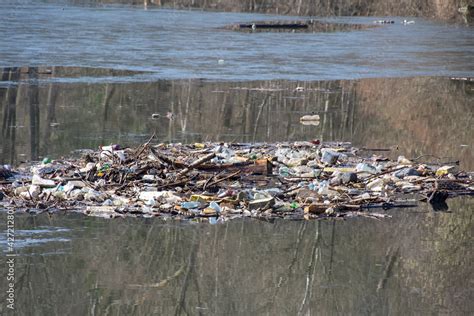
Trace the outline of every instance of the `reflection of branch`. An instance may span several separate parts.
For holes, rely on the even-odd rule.
[[[102,142],[104,142],[104,138],[106,127],[106,123],[109,119],[110,121],[109,111],[109,107],[110,101],[115,90],[115,86],[112,86],[111,90],[110,88],[109,90],[109,85],[108,82],[105,86],[105,92],[102,105],[103,109],[103,116],[102,123],[103,121],[102,128],[103,126],[102,135]]]
[[[198,309],[198,314],[201,315],[202,315],[202,313],[200,309],[202,308],[201,305],[201,298],[199,286],[198,281],[198,277],[197,273],[195,273],[193,279],[194,279],[194,283],[196,288],[195,292],[197,295],[197,306],[201,308]]]
[[[330,243],[330,255],[328,273],[328,279],[327,284],[331,285],[332,283],[333,268],[334,258],[335,234],[336,222],[334,219],[332,222],[331,238]],[[334,296],[334,287],[330,286],[327,286],[324,291],[323,295],[326,299],[330,300],[331,299],[329,295],[330,295]],[[330,292],[329,294],[327,293]]]
[[[268,98],[268,95],[266,95],[261,105],[260,106],[259,111],[257,115],[256,121],[254,126],[253,137],[253,142],[255,142],[258,125],[261,114]]]
[[[52,132],[52,128],[51,123],[56,122],[56,97],[57,93],[55,93],[56,87],[57,86],[50,82],[48,90],[46,105],[47,109],[47,113],[45,129],[45,133],[42,153],[45,155],[48,155],[48,150],[50,147],[51,136]],[[55,67],[52,67],[52,76],[56,75],[55,74]]]
[[[377,288],[377,292],[378,292],[384,288],[387,281],[390,275],[395,262],[397,258],[399,252],[399,248],[398,248],[391,254],[390,254],[392,251],[392,247],[389,247],[386,254],[386,263],[384,271],[378,283]]]
[[[186,309],[185,308],[184,304],[186,291],[187,290],[191,273],[194,266],[194,264],[197,252],[199,245],[197,237],[197,233],[195,229],[193,239],[194,243],[193,248],[190,252],[188,261],[188,265],[182,287],[179,300],[178,301],[175,312],[175,315],[180,315],[181,311]]]
[[[17,87],[15,86],[7,88],[5,95],[5,104],[3,107],[2,138],[5,142],[3,144],[3,149],[2,153],[1,160],[8,161],[3,155],[9,153],[10,155],[9,160],[12,164],[15,156],[16,142],[16,128],[12,128],[16,123],[17,97],[18,99],[20,95],[21,85]],[[11,68],[8,74],[8,81],[13,81],[17,79],[18,73],[17,68]]]
[[[191,97],[191,88],[192,82],[190,79],[188,82],[188,88],[185,107],[184,113],[183,113],[181,105],[181,102],[179,102],[180,118],[181,128],[181,132],[184,133],[186,132],[187,128],[187,118],[189,114],[189,109]]]
[[[328,97],[326,97],[324,110],[323,121],[321,133],[321,139],[319,140],[323,141],[325,136],[324,134],[326,130],[327,124],[328,117],[327,119],[328,113],[327,115],[329,108],[329,101]]]
[[[163,287],[168,284],[168,282],[176,278],[181,275],[184,271],[185,266],[183,265],[172,275],[158,282],[149,284],[129,284],[128,287],[137,288],[159,288]]]
[[[316,229],[314,245],[312,251],[311,261],[308,266],[308,271],[306,279],[306,284],[304,297],[297,315],[301,315],[304,307],[309,297],[310,299],[312,295],[312,288],[314,280],[314,271],[316,266],[315,262],[319,256],[319,251],[320,236],[319,232],[321,225],[319,221]]]
[[[336,222],[334,219],[332,222],[332,229],[330,246],[331,252],[330,251],[330,256],[329,275],[329,283],[331,282],[332,272],[333,261],[334,253],[334,246],[335,232],[335,228]]]
[[[30,128],[30,140],[31,152],[30,152],[32,160],[37,160],[39,155],[40,123],[39,98],[39,89],[38,85],[31,85],[28,90],[29,104]],[[38,78],[37,72],[34,68],[30,76],[33,80]]]
[[[299,232],[298,230],[297,242],[294,253],[292,262],[290,264],[288,268],[288,269],[290,273],[297,259],[297,256],[300,244],[302,240],[302,238],[306,229],[307,221],[304,221],[302,227],[301,225]]]
[[[294,251],[292,260],[288,267],[288,271],[286,279],[282,280],[284,279],[281,277],[279,283],[276,288],[271,301],[269,305],[273,306],[276,298],[280,289],[284,283],[287,283],[291,276],[294,264],[296,263],[301,242],[302,242],[304,233],[307,225],[307,221],[304,221],[302,225],[301,225],[297,235],[296,246],[294,247]]]
[[[148,246],[155,226],[153,225],[151,225],[146,234],[145,241],[141,249],[142,250],[138,257],[138,259],[140,262],[145,255],[145,253],[148,249]],[[155,239],[153,238],[152,240],[154,241]]]

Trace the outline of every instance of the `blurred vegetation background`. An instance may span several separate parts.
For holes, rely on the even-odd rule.
[[[270,0],[243,0],[239,1],[227,0],[72,0],[76,3],[104,3],[143,4],[160,6],[172,8],[185,8],[208,9],[223,11],[268,13],[275,14],[310,16],[420,16],[434,18],[439,18],[445,20],[464,20],[463,16],[458,10],[461,8],[471,8],[464,15],[469,14],[472,18],[474,2],[473,0],[400,0],[396,1],[388,0],[288,0],[284,1]]]

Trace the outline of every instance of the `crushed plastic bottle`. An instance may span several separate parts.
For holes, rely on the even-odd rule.
[[[73,185],[72,181],[70,181],[64,186],[63,187],[63,191],[67,193],[71,192],[74,188],[74,183]]]
[[[84,199],[90,201],[97,202],[101,203],[102,202],[106,199],[104,194],[92,189],[89,189],[84,195]]]
[[[398,178],[403,179],[404,177],[413,176],[420,176],[420,174],[416,169],[412,168],[405,168],[394,172],[394,174],[393,175]]]
[[[364,173],[363,172],[371,174],[375,174],[377,173],[377,169],[373,165],[366,163],[358,163],[356,167],[356,171],[360,173]]]
[[[326,180],[320,182],[318,190],[318,194],[330,196],[337,195],[337,191],[331,190],[329,184],[330,183]]]
[[[408,159],[404,156],[399,156],[397,160],[397,162],[401,165],[411,165],[414,163]]]
[[[372,191],[379,192],[383,190],[384,182],[384,180],[380,178],[378,178],[368,183],[366,187],[370,190]]]
[[[275,203],[275,199],[272,197],[267,197],[269,198],[265,198],[256,200],[252,200],[249,204],[249,210],[255,210],[260,209],[266,207],[272,207]]]
[[[321,161],[327,165],[331,166],[332,165],[336,164],[337,160],[338,162],[339,154],[330,150],[324,150],[322,153]]]
[[[264,191],[258,191],[253,194],[253,198],[254,200],[265,199],[272,197],[272,196]]]
[[[40,186],[36,185],[31,185],[28,190],[28,192],[31,197],[35,199],[38,198],[41,192],[41,190]]]
[[[84,173],[86,173],[92,170],[96,167],[96,164],[92,162],[88,163],[87,163],[85,167],[80,169],[79,172]]]
[[[318,180],[316,180],[312,181],[312,182],[308,184],[308,189],[315,191],[318,191],[320,187],[320,184]]]
[[[56,185],[54,180],[44,179],[40,177],[41,176],[35,174],[32,178],[32,183],[33,185],[37,185],[41,187],[55,187]]]
[[[214,148],[214,152],[216,153],[216,157],[217,157],[226,161],[230,159],[235,156],[235,152],[227,147],[223,145],[219,145]]]
[[[291,169],[287,167],[283,166],[279,168],[278,173],[280,176],[284,177],[288,177],[293,175],[296,173]]]
[[[343,173],[339,172],[335,172],[333,175],[333,177],[330,182],[333,185],[347,184],[350,183],[357,182],[358,178],[357,179],[357,174],[352,172],[345,172]]]
[[[435,174],[437,177],[441,177],[457,171],[457,167],[455,166],[443,166],[437,169]]]
[[[111,199],[107,199],[101,204],[104,206],[111,206],[113,205],[113,201]]]
[[[212,201],[209,206],[209,207],[213,209],[218,213],[222,212],[222,208],[214,201]]]
[[[182,202],[181,205],[182,208],[187,209],[195,209],[200,207],[201,205],[201,203],[197,202]]]

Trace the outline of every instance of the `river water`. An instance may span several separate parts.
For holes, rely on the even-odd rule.
[[[360,31],[321,33],[243,33],[220,29],[229,23],[294,18],[281,16],[154,9],[126,6],[79,6],[67,1],[4,1],[0,2],[0,34],[4,40],[0,48],[0,163],[17,165],[25,161],[78,155],[78,150],[114,143],[133,147],[156,133],[158,142],[247,141],[345,140],[361,147],[390,149],[389,156],[425,157],[435,162],[459,160],[461,168],[474,171],[474,82],[462,78],[474,76],[474,33],[470,27],[419,19],[412,25],[395,24]],[[337,221],[276,221],[238,220],[217,225],[135,218],[107,220],[75,214],[16,215],[15,269],[16,315],[229,315],[436,314],[473,315],[473,200],[468,198],[449,199],[449,212],[435,212],[427,206],[387,211],[392,219],[379,220],[359,218]],[[320,125],[300,125],[299,118],[307,114],[320,114]],[[0,313],[7,314],[5,301],[6,277],[0,279]],[[371,23],[378,18],[331,18],[331,22]],[[2,254],[7,252],[6,234],[0,236]],[[6,230],[6,215],[0,211],[0,221]],[[6,275],[8,266],[2,262],[0,273]],[[397,23],[406,17],[392,17]]]
[[[148,78],[171,79],[195,78],[235,80],[269,80],[276,79],[309,80],[352,79],[370,77],[390,77],[432,75],[469,76],[474,70],[474,33],[472,27],[446,24],[415,18],[415,24],[407,25],[400,24],[406,17],[387,18],[395,20],[396,24],[355,32],[337,32],[313,34],[305,33],[241,33],[218,29],[228,24],[251,21],[296,18],[267,15],[166,10],[124,6],[73,6],[65,2],[57,4],[45,4],[40,1],[19,1],[3,0],[0,5],[2,16],[0,23],[0,33],[4,40],[0,48],[0,66],[78,66],[118,68],[132,70],[154,71]],[[322,19],[334,22],[369,24],[379,18],[367,17]],[[225,64],[218,64],[218,59],[223,59]]]

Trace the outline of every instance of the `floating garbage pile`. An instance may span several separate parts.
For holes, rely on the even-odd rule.
[[[324,32],[349,31],[369,29],[375,27],[372,25],[340,23],[331,23],[323,22],[312,19],[308,20],[285,21],[259,21],[247,23],[234,24],[225,26],[224,29],[236,31],[251,32],[311,32],[309,33]]]
[[[401,157],[395,162],[374,152],[352,147],[350,143],[321,143],[316,141],[268,144],[228,143],[164,144],[152,145],[150,141],[136,148],[121,148],[117,145],[101,147],[99,151],[89,151],[78,159],[57,160],[51,161],[46,158],[41,163],[32,163],[14,170],[4,167],[0,173],[0,188],[3,207],[35,213],[63,210],[110,218],[129,216],[152,217],[170,217],[182,219],[199,218],[213,222],[244,217],[305,219],[361,215],[375,217],[385,217],[387,213],[376,213],[381,209],[416,206],[423,201],[431,204],[435,210],[447,209],[446,199],[454,196],[474,194],[473,173],[458,170],[457,164],[426,163]]]

